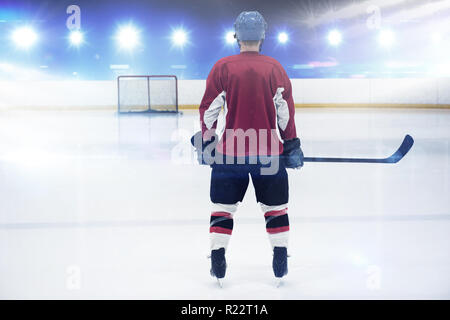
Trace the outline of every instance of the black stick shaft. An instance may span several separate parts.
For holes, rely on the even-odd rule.
[[[381,159],[369,158],[341,158],[319,157],[305,157],[303,162],[322,162],[355,163],[396,163],[402,159],[410,150],[414,143],[414,139],[410,135],[406,135],[402,143],[396,152],[389,157]]]
[[[385,159],[381,159],[361,158],[337,158],[317,157],[305,157],[303,162],[336,162],[357,163],[390,163],[393,161],[389,161],[389,158]]]

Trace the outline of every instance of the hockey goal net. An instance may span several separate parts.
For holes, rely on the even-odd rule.
[[[178,113],[178,90],[177,77],[173,75],[122,75],[117,78],[118,92],[118,113],[125,113],[161,112]]]

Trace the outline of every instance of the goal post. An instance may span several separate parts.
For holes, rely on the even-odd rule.
[[[122,75],[117,77],[118,95],[118,112],[121,113],[178,113],[178,81],[176,75]]]

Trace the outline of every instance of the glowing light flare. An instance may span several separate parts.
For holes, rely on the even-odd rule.
[[[236,41],[235,36],[234,38],[235,33],[234,31],[231,31],[227,32],[225,36],[225,40],[227,44],[232,44],[236,43]]]
[[[119,28],[116,38],[118,42],[120,48],[130,50],[137,46],[139,43],[139,32],[135,27],[131,25],[127,25]]]
[[[285,32],[280,32],[278,35],[278,42],[282,44],[284,44],[288,42],[289,38],[288,34]]]
[[[84,41],[84,36],[82,32],[78,30],[74,30],[76,31],[72,31],[69,36],[69,40],[72,46],[77,46],[81,45]]]
[[[182,47],[183,46],[187,43],[188,37],[186,31],[185,31],[182,29],[178,29],[174,31],[172,35],[172,43],[176,46]]]
[[[17,46],[24,49],[27,49],[31,47],[36,43],[38,39],[38,35],[37,34],[31,27],[25,26],[26,27],[21,27],[15,30],[12,34],[12,39]]]
[[[335,46],[337,46],[341,44],[342,40],[342,33],[337,30],[331,30],[328,34],[327,38],[330,45]]]

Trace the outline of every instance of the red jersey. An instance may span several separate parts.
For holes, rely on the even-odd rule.
[[[207,130],[215,130],[220,112],[223,107],[224,127],[218,134],[220,138],[216,150],[223,154],[230,156],[247,156],[278,155],[282,153],[282,140],[289,140],[297,137],[294,118],[295,112],[291,83],[284,69],[279,62],[270,57],[251,51],[223,58],[216,63],[208,76],[206,83],[206,89],[200,107],[200,118],[203,135]]]

